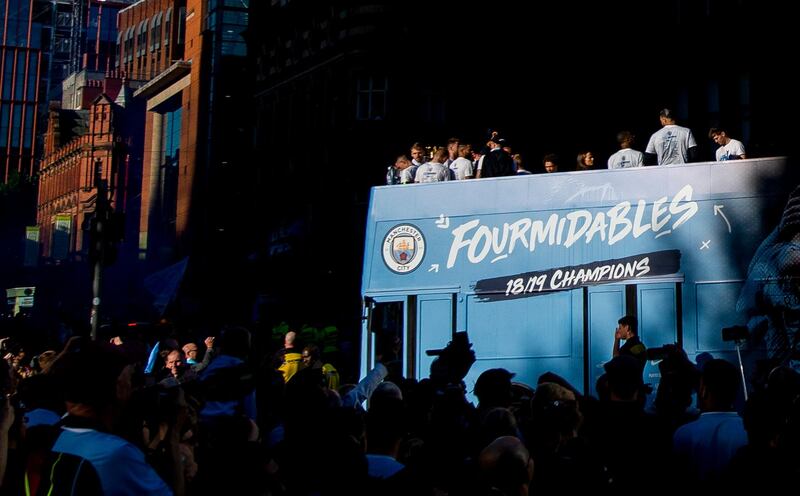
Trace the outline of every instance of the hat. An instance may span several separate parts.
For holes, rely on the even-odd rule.
[[[480,374],[480,375],[476,381],[473,392],[479,398],[486,395],[489,395],[503,387],[509,387],[511,383],[511,379],[516,375],[503,368],[495,368],[487,370]]]

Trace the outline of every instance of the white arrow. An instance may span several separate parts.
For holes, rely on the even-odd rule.
[[[432,264],[428,272],[437,272],[438,274],[439,268],[439,264]]]
[[[444,214],[440,214],[439,219],[434,223],[438,226],[436,227],[443,229],[447,229],[449,226],[449,217],[445,217],[445,215]]]
[[[714,205],[714,214],[715,216],[719,214],[723,219],[726,223],[728,228],[729,233],[731,233],[731,227],[730,223],[722,211],[722,210],[724,206],[722,205]]]

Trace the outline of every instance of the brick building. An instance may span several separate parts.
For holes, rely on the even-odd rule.
[[[134,123],[137,107],[129,102],[131,89],[120,78],[107,78],[104,87],[100,81],[90,81],[89,86],[96,94],[91,103],[79,110],[61,109],[57,103],[51,104],[48,118],[48,131],[45,135],[43,157],[40,166],[37,218],[42,246],[41,256],[50,260],[81,260],[85,255],[86,233],[81,227],[95,211],[97,190],[95,182],[95,171],[99,166],[101,179],[108,185],[112,207],[121,212],[132,208],[128,200],[136,196],[138,174],[136,167],[138,154],[135,150],[137,141]],[[87,98],[92,92],[84,92]]]

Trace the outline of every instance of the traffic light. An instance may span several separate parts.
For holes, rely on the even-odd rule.
[[[89,234],[89,258],[92,263],[99,261],[105,266],[110,266],[115,262],[118,252],[118,244],[124,237],[124,213],[107,210],[104,212],[96,213],[84,220],[84,228],[88,228]]]

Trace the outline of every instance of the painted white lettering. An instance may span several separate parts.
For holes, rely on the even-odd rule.
[[[673,225],[673,230],[675,229],[687,221],[697,213],[698,209],[697,202],[691,201],[693,190],[691,185],[687,184],[676,194],[671,203],[669,209],[671,214],[676,216],[682,213],[683,214]],[[680,204],[683,201],[689,202],[683,205]]]
[[[503,227],[502,233],[502,237],[499,236],[499,229],[496,227],[492,229],[492,235],[491,240],[492,250],[498,255],[502,254],[505,250],[506,242],[508,241],[509,231],[509,224],[505,223]]]
[[[635,277],[640,277],[650,272],[649,261],[649,257],[645,257],[637,262],[636,267],[637,272]]]
[[[562,283],[561,279],[562,279],[563,274],[562,270],[558,269],[553,274],[550,281],[550,288],[553,289],[558,289],[561,287]]]
[[[663,204],[667,201],[667,196],[660,198],[654,202],[653,207],[651,218],[652,220],[652,228],[654,232],[660,231],[663,226],[670,220],[670,216],[667,212],[667,208]],[[661,221],[658,220],[663,214],[667,214],[665,218]]]
[[[468,256],[468,260],[472,263],[479,263],[485,258],[491,248],[491,232],[489,228],[485,226],[480,226],[475,235],[470,243],[467,254]],[[477,247],[481,242],[481,238],[484,238],[483,247],[477,255]]]
[[[555,243],[556,232],[556,228],[558,221],[558,214],[551,214],[546,224],[539,220],[534,221],[531,226],[529,251],[533,252],[537,244],[543,244],[546,239],[551,246]]]
[[[586,234],[586,244],[590,243],[595,234],[599,233],[601,241],[605,241],[605,234],[607,226],[605,218],[605,214],[602,212],[598,212],[595,217],[590,229]]]
[[[570,223],[567,239],[564,245],[567,248],[571,246],[589,229],[592,219],[591,213],[586,210],[579,210],[568,213],[566,216]],[[583,224],[580,228],[576,229],[577,223],[582,218],[583,220]]]
[[[517,241],[521,241],[524,246],[528,248],[528,242],[526,236],[527,231],[531,228],[531,220],[528,218],[523,218],[511,224],[511,235],[509,245],[509,254],[513,253]]]
[[[636,209],[633,227],[633,234],[635,238],[639,237],[650,229],[651,225],[649,223],[642,225],[642,219],[643,219],[646,207],[646,203],[645,200],[639,200]]]
[[[631,221],[627,219],[627,215],[630,210],[631,206],[630,202],[625,201],[611,208],[608,213],[609,223],[608,244],[613,245],[627,236],[632,229],[632,225]],[[623,226],[618,232],[617,229],[619,225]]]
[[[451,245],[447,263],[447,267],[448,269],[453,267],[456,259],[461,248],[468,246],[470,242],[464,240],[465,233],[471,230],[480,223],[479,219],[475,219],[453,229],[452,234],[454,239]]]

